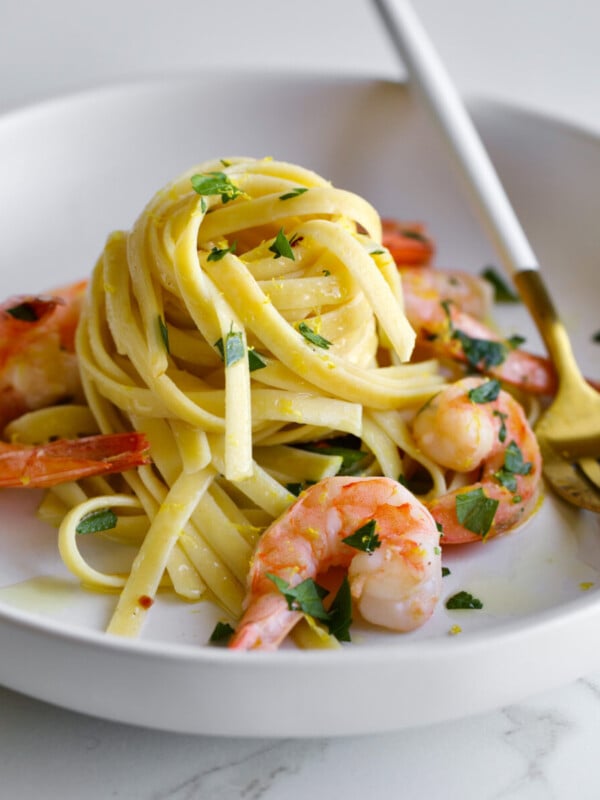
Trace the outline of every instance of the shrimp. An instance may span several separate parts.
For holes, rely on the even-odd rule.
[[[383,223],[383,242],[396,262],[402,279],[406,315],[417,334],[417,351],[420,356],[442,358],[464,363],[481,373],[492,376],[532,394],[554,395],[557,388],[557,378],[554,367],[547,358],[529,352],[517,346],[514,339],[505,339],[494,332],[484,322],[492,306],[493,296],[491,283],[483,278],[460,270],[435,269],[430,266],[435,247],[421,225],[385,219]]]
[[[485,279],[461,271],[411,268],[401,270],[406,315],[416,332],[420,354],[461,362],[478,371],[534,394],[553,394],[556,390],[556,374],[548,359],[528,352],[518,347],[518,341],[503,338],[491,330],[481,319],[486,317],[492,303],[491,286]]]
[[[74,341],[87,281],[82,281],[56,290],[52,295],[19,295],[10,298],[0,305],[0,430],[24,413],[81,396],[81,387]],[[148,443],[144,435],[137,433],[123,433],[91,436],[73,440],[62,439],[34,446],[0,441],[0,488],[16,487],[43,488],[90,476],[124,471],[149,462]]]
[[[46,488],[65,482],[92,476],[124,471],[149,462],[148,450],[149,446],[145,436],[139,433],[119,433],[115,434],[96,435],[73,440],[62,439],[36,446],[0,442],[0,488]]]
[[[50,296],[21,295],[10,298],[0,305],[0,431],[9,422],[27,412],[61,401],[81,396],[81,387],[74,344],[75,333],[87,282],[83,281],[57,290]]]
[[[478,541],[511,530],[528,518],[536,508],[541,480],[541,458],[537,441],[521,407],[509,393],[500,389],[498,382],[478,377],[469,377],[452,384],[425,404],[412,421],[412,432],[418,446],[425,455],[443,467],[465,475],[470,483],[425,503],[441,528],[443,545]]]
[[[438,529],[429,511],[402,485],[388,478],[376,477],[363,478],[339,476],[325,479],[307,489],[290,508],[262,534],[251,563],[244,614],[230,644],[233,649],[275,650],[302,616],[301,611],[289,607],[286,599],[269,576],[275,576],[294,586],[309,578],[315,578],[332,567],[347,567],[351,593],[363,618],[376,625],[400,631],[410,631],[424,624],[434,611],[441,592],[441,560]],[[373,520],[379,543],[371,552],[361,552],[343,540]]]
[[[429,264],[434,254],[434,244],[425,234],[423,225],[416,223],[404,223],[391,219],[382,219],[382,241],[398,266],[424,266]]]

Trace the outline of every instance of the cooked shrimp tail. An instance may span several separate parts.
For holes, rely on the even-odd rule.
[[[441,591],[441,566],[438,529],[429,511],[402,485],[388,478],[331,477],[323,480],[307,489],[289,509],[262,534],[251,563],[244,614],[230,645],[234,649],[276,649],[303,614],[300,609],[289,606],[274,577],[294,588],[307,579],[315,579],[333,567],[347,567],[351,594],[357,609],[365,620],[376,625],[399,631],[410,631],[424,624],[434,611]],[[373,548],[364,550],[347,541],[366,526],[371,525],[375,536]]]
[[[273,590],[253,599],[252,604],[244,616],[230,644],[231,649],[246,650],[256,649],[269,650],[276,650],[288,634],[302,617],[302,612],[290,609],[284,595]]]
[[[125,471],[149,462],[148,443],[145,436],[139,433],[121,433],[117,434],[97,435],[73,440],[58,440],[39,446],[12,444],[0,442],[0,488],[46,488],[62,483],[96,475],[104,475]]]

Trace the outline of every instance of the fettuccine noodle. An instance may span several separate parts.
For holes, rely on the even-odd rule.
[[[57,487],[46,502],[64,516],[59,535],[62,558],[88,587],[121,592],[108,632],[136,636],[160,586],[170,586],[185,599],[211,598],[233,617],[239,616],[251,552],[260,532],[294,500],[290,484],[316,481],[339,472],[342,457],[297,446],[347,433],[359,438],[370,457],[369,472],[399,478],[406,458],[420,458],[406,430],[403,414],[437,392],[443,380],[434,362],[408,363],[416,338],[403,312],[401,284],[395,264],[381,244],[381,221],[368,201],[336,187],[309,170],[273,160],[234,159],[201,164],[155,195],[130,232],[113,232],[95,268],[75,342],[87,401],[99,432],[143,431],[149,439],[153,464],[125,474],[124,479],[102,479]],[[109,508],[117,514],[117,524],[107,534],[138,549],[127,574],[106,574],[92,567],[79,551],[77,527],[90,513]],[[440,492],[444,477],[434,464],[425,464]]]

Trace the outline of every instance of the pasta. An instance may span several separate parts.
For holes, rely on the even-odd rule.
[[[336,187],[309,170],[270,159],[235,158],[208,162],[192,169],[155,195],[130,231],[111,234],[93,273],[77,333],[76,347],[86,400],[98,430],[103,433],[137,430],[148,435],[153,463],[115,478],[92,479],[55,488],[45,502],[45,514],[63,515],[58,542],[64,562],[88,587],[121,592],[108,632],[136,636],[161,585],[169,587],[186,600],[211,599],[234,618],[240,613],[249,561],[259,532],[294,501],[292,486],[337,474],[343,456],[309,444],[338,436],[360,438],[367,472],[398,478],[411,458],[424,463],[438,492],[446,488],[441,470],[421,457],[407,432],[404,414],[437,393],[444,380],[435,361],[408,364],[416,337],[404,314],[401,282],[393,259],[381,243],[381,221],[368,201]],[[127,574],[107,574],[92,567],[79,551],[77,531],[83,519],[109,508],[117,518],[108,535],[137,549]]]

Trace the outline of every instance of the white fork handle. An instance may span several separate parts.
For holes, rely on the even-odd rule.
[[[392,42],[409,74],[410,78],[425,100],[447,141],[454,159],[463,175],[485,226],[509,275],[538,268],[537,260],[480,138],[446,70],[408,0],[374,0]]]

